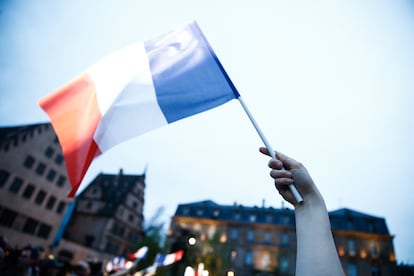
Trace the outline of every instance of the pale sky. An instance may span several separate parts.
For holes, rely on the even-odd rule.
[[[54,91],[109,53],[137,41],[153,37],[190,20],[196,20],[273,147],[299,160],[306,165],[325,198],[329,210],[345,207],[386,219],[391,234],[395,235],[394,244],[398,262],[414,262],[414,204],[412,199],[414,190],[414,115],[414,2],[406,0],[382,1],[238,1],[232,0],[218,1],[150,1],[128,0],[14,1],[0,0],[0,126],[8,126],[48,122],[48,118],[36,103],[38,99]],[[257,152],[262,143],[238,102],[232,101],[220,107],[156,130],[119,145],[97,159],[91,166],[83,184],[90,182],[99,172],[117,173],[121,167],[126,174],[142,174],[147,166],[145,216],[150,217],[159,206],[166,206],[166,219],[173,215],[178,204],[210,199],[222,204],[262,205],[264,199],[266,207],[281,207],[282,199],[275,191],[267,166],[268,159]]]

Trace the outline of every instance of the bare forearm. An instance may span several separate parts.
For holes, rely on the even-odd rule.
[[[344,275],[342,267],[338,257],[331,231],[328,213],[322,197],[318,194],[308,198],[302,205],[296,206],[295,211],[297,235],[297,246],[296,275],[327,275],[331,276],[338,275]]]

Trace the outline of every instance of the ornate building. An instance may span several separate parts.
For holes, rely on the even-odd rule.
[[[187,251],[198,256],[192,257],[200,262],[209,262],[205,254],[212,250],[226,252],[215,257],[220,259],[221,271],[234,272],[237,276],[252,275],[294,275],[296,258],[296,242],[294,210],[285,208],[248,207],[239,205],[220,205],[212,201],[205,201],[179,205],[172,220],[169,232],[169,239],[172,244],[178,240],[194,238],[199,242],[195,244],[200,248],[195,251],[189,244],[185,246]],[[396,266],[393,244],[393,237],[389,233],[384,219],[368,215],[347,209],[341,209],[329,213],[334,237],[340,258],[347,275],[393,275]],[[215,238],[216,244],[212,243]]]

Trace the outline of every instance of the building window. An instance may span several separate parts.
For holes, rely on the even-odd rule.
[[[3,187],[7,181],[10,175],[10,173],[9,172],[2,169],[0,171],[0,187]]]
[[[23,180],[21,178],[17,177],[13,180],[13,181],[11,185],[10,186],[9,191],[16,194],[18,193],[23,183]]]
[[[61,154],[57,154],[54,160],[57,165],[61,165],[63,163],[64,159],[62,155]]]
[[[248,230],[247,235],[247,241],[252,242],[254,241],[254,237],[255,235],[254,230]]]
[[[1,211],[0,220],[0,225],[4,225],[5,226],[10,227],[13,225],[14,221],[17,216],[17,212],[14,211],[7,208],[6,208],[2,210],[4,211],[2,213]]]
[[[56,213],[61,214],[62,214],[64,210],[66,205],[65,202],[61,201],[60,201],[56,210]]]
[[[48,179],[46,180],[53,181],[56,175],[56,171],[52,169],[50,169],[48,173],[46,178]]]
[[[53,156],[54,152],[55,152],[53,148],[49,147],[46,147],[48,148],[44,151],[46,152],[44,153],[46,157],[51,158]]]
[[[267,215],[266,218],[266,223],[272,223],[273,221],[273,216],[271,215]]]
[[[35,203],[39,205],[41,205],[43,202],[46,196],[46,192],[42,190],[40,190],[37,194],[35,199]]]
[[[371,276],[381,276],[381,271],[379,266],[372,266],[371,269]]]
[[[240,212],[236,212],[234,215],[234,219],[236,220],[240,220],[241,216]]]
[[[250,214],[249,219],[250,222],[255,222],[256,220],[256,214]]]
[[[30,234],[34,234],[39,223],[38,221],[31,218],[27,218],[27,219],[23,228],[23,232]]]
[[[238,229],[234,228],[233,227],[230,231],[230,239],[232,240],[236,240],[238,237]]]
[[[265,271],[268,271],[270,267],[271,259],[270,253],[268,252],[262,252],[261,261],[261,269]]]
[[[35,158],[33,156],[29,155],[28,155],[25,160],[23,165],[24,165],[25,168],[30,169],[33,167],[35,160]]]
[[[249,251],[246,252],[245,257],[245,264],[248,265],[252,265],[253,261],[253,252],[249,250]]]
[[[282,224],[285,225],[290,225],[290,221],[291,221],[289,216],[286,215],[282,217]]]
[[[350,256],[354,256],[356,255],[355,242],[354,240],[350,239],[347,241],[348,247],[348,253]]]
[[[93,204],[92,205],[92,201],[88,201],[86,205],[87,210],[88,209],[91,209]]]
[[[264,237],[264,243],[266,244],[270,244],[271,242],[271,234],[269,232],[265,232]]]
[[[43,175],[46,169],[46,165],[43,163],[39,163],[36,169],[36,173],[39,175]]]
[[[57,186],[60,187],[64,186],[64,185],[66,181],[66,177],[61,175],[61,177],[60,175],[56,183]]]
[[[50,210],[53,209],[54,206],[56,201],[56,197],[54,196],[50,196],[47,202],[46,207],[46,208]]]
[[[30,199],[33,194],[35,189],[34,185],[30,184],[28,184],[25,188],[25,189],[22,196],[27,199]]]
[[[286,246],[289,244],[289,235],[286,233],[282,233],[281,238],[281,245]]]
[[[134,216],[130,214],[128,217],[128,221],[132,223],[134,220]]]
[[[197,209],[196,213],[198,217],[199,216],[202,216],[203,214],[203,210],[201,209]]]
[[[380,253],[379,246],[377,243],[373,242],[372,242],[370,246],[370,249],[371,257],[376,258],[380,257],[379,256],[379,251]]]
[[[38,231],[37,235],[42,238],[46,239],[48,238],[51,231],[51,226],[50,226],[46,224],[41,224]]]
[[[285,273],[288,271],[289,267],[289,262],[287,257],[283,256],[280,259],[280,272]]]
[[[348,269],[348,274],[346,275],[351,276],[358,276],[358,272],[356,264],[352,263],[349,263],[348,266],[347,271]]]
[[[215,209],[213,212],[213,216],[216,217],[218,217],[220,214],[220,210],[219,209]]]

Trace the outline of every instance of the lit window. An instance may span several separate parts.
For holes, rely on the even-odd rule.
[[[261,269],[264,270],[269,270],[269,268],[271,260],[269,252],[263,252],[261,258]]]

